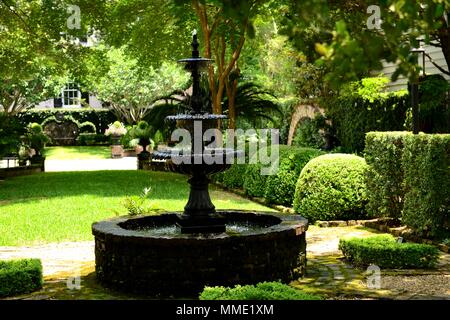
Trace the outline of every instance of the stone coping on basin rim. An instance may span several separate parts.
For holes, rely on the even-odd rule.
[[[156,239],[160,242],[165,240],[173,242],[177,240],[184,241],[188,240],[193,241],[198,241],[225,240],[243,236],[248,237],[269,235],[275,233],[280,233],[292,231],[298,235],[304,233],[308,228],[308,220],[298,215],[291,215],[268,212],[260,212],[240,210],[218,210],[217,213],[222,215],[228,220],[227,223],[234,222],[247,222],[258,224],[258,220],[263,220],[266,218],[273,218],[278,220],[276,223],[266,227],[262,226],[261,230],[256,230],[244,231],[238,235],[232,235],[225,233],[210,234],[206,237],[198,234],[179,234],[176,236],[169,236],[140,234],[138,230],[130,229],[126,229],[120,225],[127,223],[131,223],[135,221],[139,223],[143,221],[149,223],[154,222],[156,226],[167,226],[175,223],[182,212],[166,212],[162,214],[118,217],[96,222],[92,224],[92,231],[95,236],[104,236],[118,241],[125,238],[129,240],[135,239],[138,241],[151,241]],[[238,216],[243,219],[234,219]]]

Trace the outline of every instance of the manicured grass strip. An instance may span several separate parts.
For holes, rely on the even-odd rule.
[[[144,171],[91,171],[89,172],[64,172],[46,173],[13,178],[0,182],[0,246],[21,246],[53,242],[94,240],[90,230],[93,222],[120,215],[128,214],[122,204],[124,197],[141,194],[145,187],[152,188],[147,204],[168,211],[182,211],[187,201],[189,194],[189,187],[186,176],[171,173]],[[219,189],[210,188],[211,196],[217,209],[237,209],[263,211],[274,211],[268,208]]]
[[[430,245],[411,243],[399,243],[392,235],[381,235],[365,238],[356,238],[340,239],[339,248],[347,259],[357,266],[366,266],[372,264],[379,266],[381,268],[398,269],[431,268],[435,266],[437,262],[439,254],[438,249]]]
[[[111,148],[108,146],[69,146],[65,147],[46,147],[44,151],[47,160],[57,160],[94,159],[107,159],[111,158]]]
[[[232,288],[226,287],[205,287],[203,291],[200,295],[200,300],[321,300],[322,297],[312,294],[307,293],[278,282],[263,282],[256,285],[248,285],[242,286],[238,285]]]
[[[41,261],[38,259],[21,259],[19,260],[14,260],[0,261],[0,297],[4,297],[27,293],[40,289],[43,283],[42,268]]]

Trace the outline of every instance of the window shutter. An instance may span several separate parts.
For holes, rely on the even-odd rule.
[[[81,98],[86,102],[84,103],[89,104],[89,93],[87,92],[81,92]]]
[[[62,98],[60,97],[58,98],[54,98],[53,100],[53,104],[54,108],[62,108]]]

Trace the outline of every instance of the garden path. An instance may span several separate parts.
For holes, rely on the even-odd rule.
[[[63,160],[45,160],[45,171],[48,172],[75,171],[86,171],[109,170],[137,170],[137,157],[125,157],[118,159],[85,159]]]
[[[307,233],[308,250],[307,248],[308,268],[307,276],[290,284],[306,291],[319,293],[331,299],[450,299],[450,255],[442,253],[440,259],[439,267],[434,270],[382,270],[381,281],[381,288],[375,289],[368,288],[366,271],[352,267],[344,261],[338,247],[339,238],[345,236],[355,236],[366,237],[378,232],[357,226],[324,228],[311,226]],[[0,247],[0,259],[25,258],[34,257],[42,259],[45,283],[43,289],[34,293],[12,298],[13,299],[138,299],[143,297],[121,294],[101,287],[95,280],[95,265],[94,244],[93,240],[85,242],[71,242],[25,247]]]

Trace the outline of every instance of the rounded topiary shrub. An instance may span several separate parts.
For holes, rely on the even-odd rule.
[[[319,150],[311,148],[294,147],[286,146],[280,146],[279,153],[279,167],[276,174],[268,176],[266,183],[266,185],[264,197],[268,202],[287,206],[291,206],[293,201],[297,181],[301,171],[306,164],[312,159],[323,154],[323,152]]]
[[[366,188],[364,180],[364,176],[367,165],[364,159],[355,155],[343,154],[326,154],[318,157],[310,161],[303,169],[297,182],[293,205],[295,212],[305,217],[311,221],[322,220],[343,220],[360,219],[365,217],[365,206],[367,201]]]

